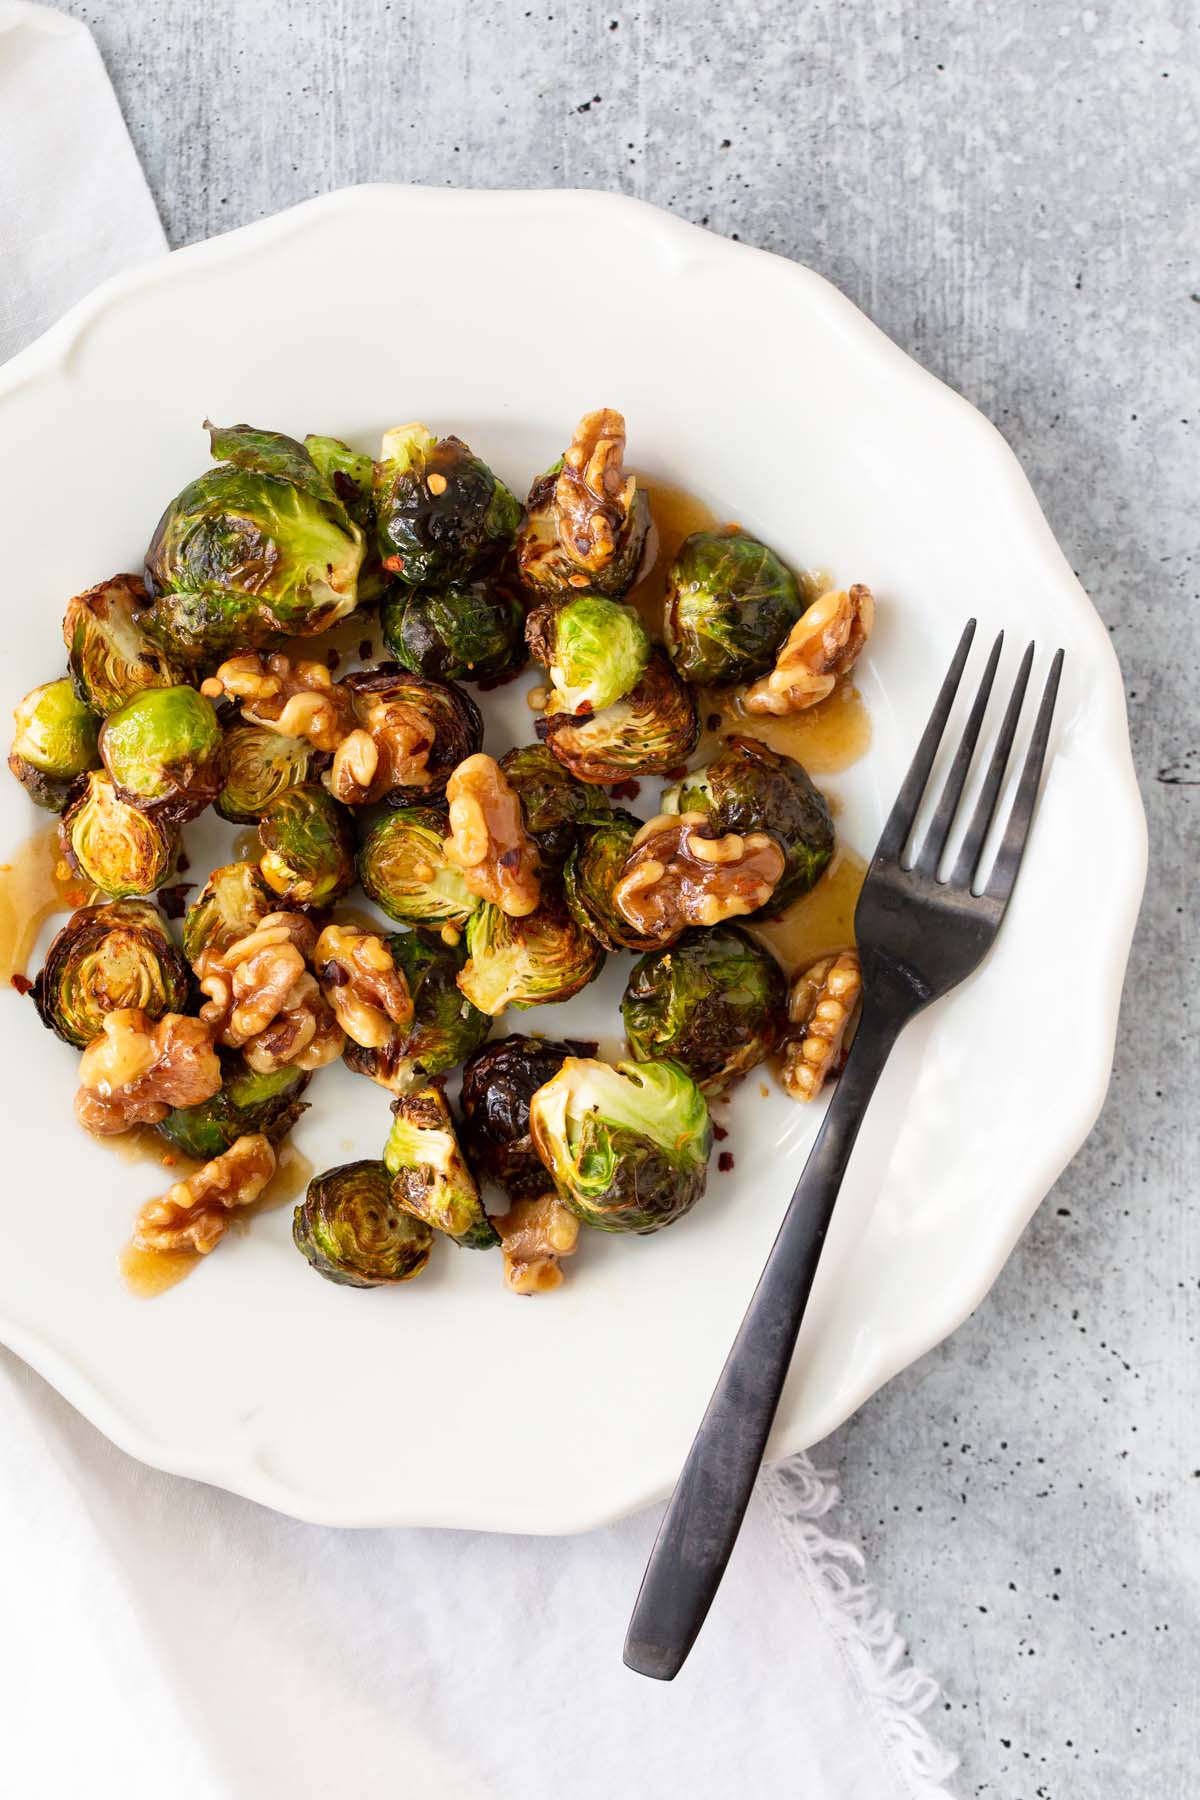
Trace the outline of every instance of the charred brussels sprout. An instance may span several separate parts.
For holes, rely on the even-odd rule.
[[[630,693],[644,676],[650,656],[651,641],[638,613],[629,605],[592,594],[582,594],[550,610],[549,614],[536,619],[531,647],[548,672],[553,689],[555,709],[580,716],[599,712]]]
[[[560,867],[573,849],[579,827],[607,817],[612,805],[604,789],[578,781],[544,744],[514,747],[500,761],[500,768],[520,800],[525,828],[537,847],[543,866]]]
[[[664,613],[664,638],[673,663],[683,678],[695,683],[729,684],[751,680],[766,673],[774,664],[776,653],[806,605],[795,577],[768,547],[745,533],[701,531],[685,539],[668,574]]]
[[[357,580],[358,605],[368,605],[377,600],[387,585],[387,578],[380,564],[375,542],[374,463],[369,455],[353,450],[341,440],[333,437],[309,434],[304,441],[304,446],[320,473],[330,485],[351,519],[364,534],[364,553]]]
[[[82,1049],[101,1034],[107,1014],[124,1009],[137,1009],[153,1020],[184,1011],[191,986],[186,962],[169,937],[165,922],[155,906],[137,899],[79,908],[51,942],[44,966],[34,984],[34,999],[43,1022],[67,1043]]]
[[[284,636],[311,636],[327,629],[355,608],[364,535],[306,448],[287,436],[242,425],[222,429],[209,425],[212,448],[221,465],[189,484],[163,512],[146,555],[146,581],[155,601],[146,622],[154,640],[189,667],[214,664],[232,650],[262,647]]]
[[[434,1076],[460,1065],[486,1037],[492,1022],[466,999],[457,985],[457,975],[466,957],[462,947],[446,945],[435,933],[411,931],[390,936],[386,942],[396,967],[403,973],[412,999],[413,1017],[407,1038],[399,1048],[368,1049],[349,1041],[343,1055],[348,1066],[395,1093],[405,1094]]]
[[[615,1068],[599,1060],[568,1058],[558,1073],[532,1097],[530,1120],[534,1146],[553,1177],[561,1199],[584,1223],[606,1231],[648,1233],[670,1224],[687,1212],[704,1191],[713,1130],[702,1091],[679,1065],[665,1061],[619,1063]]]
[[[377,669],[355,671],[338,682],[335,691],[350,694],[355,714],[379,753],[379,769],[387,785],[377,779],[370,796],[393,806],[418,805],[441,796],[451,773],[461,761],[481,750],[483,735],[483,718],[471,697],[451,683],[386,663]],[[338,758],[335,754],[333,777],[337,791]]]
[[[392,1179],[382,1161],[362,1160],[335,1167],[312,1179],[303,1202],[294,1210],[293,1240],[315,1271],[337,1284],[360,1288],[397,1284],[417,1276],[427,1263],[434,1238],[430,1225],[400,1209],[391,1197]]]
[[[624,416],[611,409],[600,409],[581,418],[569,450],[532,485],[518,542],[518,557],[522,580],[535,592],[554,595],[584,588],[619,600],[633,584],[642,561],[650,519],[647,497],[623,466],[626,436]]]
[[[201,892],[185,913],[182,930],[184,954],[193,968],[203,950],[221,951],[251,933],[266,916],[276,909],[276,901],[253,863],[238,862],[222,866],[213,871]]]
[[[239,1054],[222,1054],[222,1087],[209,1099],[189,1107],[172,1109],[157,1125],[158,1132],[184,1154],[206,1162],[219,1156],[242,1135],[262,1133],[274,1145],[284,1140],[308,1106],[301,1098],[310,1078],[309,1073],[289,1065],[266,1074],[251,1070]]]
[[[100,755],[111,780],[121,796],[180,822],[196,817],[216,796],[221,782],[223,735],[211,702],[189,685],[143,690],[106,718],[99,735]]]
[[[384,1164],[392,1180],[391,1195],[394,1205],[470,1248],[491,1248],[499,1242],[498,1235],[486,1215],[476,1182],[462,1155],[446,1101],[438,1088],[428,1087],[393,1101],[393,1123],[384,1151]]]
[[[313,767],[313,751],[305,739],[284,737],[266,727],[241,723],[225,732],[221,785],[214,804],[219,815],[234,824],[256,824],[272,801],[291,788],[306,784]]]
[[[494,1018],[509,1005],[524,1008],[567,1000],[595,978],[604,962],[604,951],[594,938],[574,921],[561,897],[544,889],[541,903],[533,913],[513,918],[490,903],[481,904],[466,922],[467,961],[457,978],[460,989],[480,1011]]]
[[[178,848],[178,829],[162,817],[147,813],[122,798],[106,775],[90,772],[61,818],[60,832],[67,858],[80,875],[112,900],[147,895],[162,885],[171,870]]]
[[[563,711],[549,712],[537,721],[537,731],[563,765],[582,782],[615,783],[632,776],[665,775],[678,768],[693,750],[699,735],[699,721],[693,691],[677,676],[662,651],[654,650],[641,682],[626,696],[589,718],[579,719]]]
[[[97,738],[98,720],[89,707],[77,697],[71,681],[67,677],[35,687],[13,711],[16,729],[8,761],[10,769],[37,805],[60,813],[67,802],[69,788],[77,777],[98,766]]]
[[[526,661],[524,642],[524,603],[502,572],[486,572],[468,580],[411,590],[398,586],[383,602],[381,618],[384,640],[391,652],[405,667],[426,675],[451,679],[491,680],[518,671]]]
[[[834,847],[834,828],[828,804],[800,763],[753,738],[729,736],[720,754],[705,767],[690,774],[663,795],[662,806],[665,813],[699,812],[707,815],[714,834],[768,832],[785,855],[785,871],[768,904],[774,914],[811,889],[829,863]]]
[[[632,969],[622,1001],[622,1016],[631,1052],[639,1061],[672,1060],[684,1066],[705,1094],[717,1094],[774,1051],[786,1026],[788,989],[783,971],[772,955],[736,926],[688,932],[671,948],[643,956]]]
[[[464,1121],[461,1139],[474,1169],[515,1199],[540,1197],[553,1185],[530,1137],[530,1103],[536,1091],[557,1074],[567,1057],[587,1055],[587,1047],[569,1040],[559,1041],[531,1035],[511,1034],[479,1049],[464,1067],[461,1097]]]
[[[581,829],[578,842],[569,859],[564,872],[565,895],[569,909],[577,922],[608,950],[642,951],[651,948],[657,940],[640,934],[617,909],[612,893],[643,822],[622,809],[615,809],[609,817]]]
[[[182,665],[172,661],[146,632],[151,607],[143,584],[135,575],[120,575],[70,599],[64,619],[63,632],[71,675],[78,697],[96,712],[106,716],[142,689],[175,686],[184,679]]]
[[[461,871],[447,860],[446,849],[447,822],[444,814],[434,808],[401,808],[379,819],[367,835],[358,855],[358,877],[365,892],[391,919],[404,923],[462,926],[480,902],[467,887]]]
[[[521,507],[509,490],[465,443],[453,436],[438,440],[420,423],[397,427],[384,434],[374,484],[378,547],[383,566],[408,587],[462,581],[511,545],[521,518]]]
[[[354,834],[350,816],[319,784],[309,783],[287,790],[270,803],[259,821],[258,833],[262,851],[259,868],[265,883],[287,905],[326,905],[345,893],[355,880]]]

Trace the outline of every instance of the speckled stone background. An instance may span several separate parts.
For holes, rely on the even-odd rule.
[[[1125,671],[1136,754],[1151,827],[1152,881],[1133,958],[1110,1104],[1087,1146],[1044,1205],[987,1302],[952,1340],[893,1383],[817,1455],[843,1475],[846,1528],[863,1538],[874,1577],[901,1614],[916,1653],[946,1684],[942,1735],[963,1755],[959,1792],[1008,1800],[1195,1800],[1200,1787],[1200,1434],[1196,1407],[1200,1273],[1196,941],[1187,887],[1200,859],[1197,579],[1200,413],[1200,18],[1192,0],[1086,5],[1060,0],[659,0],[653,8],[476,0],[75,0],[65,8],[93,26],[174,245],[205,237],[338,185],[368,180],[616,188],[819,268],[902,345],[992,417],[1023,459],[1057,534],[1110,629]],[[1021,1055],[1035,1053],[1038,995]]]

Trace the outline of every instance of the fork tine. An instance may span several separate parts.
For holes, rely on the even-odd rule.
[[[953,761],[923,843],[913,865],[918,872],[931,878],[935,877],[964,788],[990,695],[1005,635],[1001,630],[995,641]]]
[[[924,792],[958,688],[976,628],[976,621],[970,618],[963,632],[917,750],[879,840],[874,861],[897,860],[907,839]]]
[[[1064,654],[1059,648],[1052,662],[1020,780],[992,873],[984,891],[990,899],[1005,907],[1010,897],[1023,856],[1038,795],[1039,785],[1053,718]]]
[[[970,889],[982,847],[990,827],[998,796],[1003,782],[1025,695],[1035,647],[1031,641],[1024,653],[974,814],[949,879],[951,886]]]

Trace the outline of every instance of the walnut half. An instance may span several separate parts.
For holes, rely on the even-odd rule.
[[[195,962],[195,973],[206,999],[200,1014],[221,1044],[242,1049],[248,1065],[259,1073],[271,1073],[287,1065],[312,1070],[334,1061],[345,1046],[342,1030],[306,964],[315,951],[316,930],[302,914],[283,911],[267,915],[252,931],[224,947],[206,946]]]
[[[388,947],[379,935],[348,926],[330,924],[320,933],[313,958],[319,984],[344,1033],[354,1043],[371,1051],[404,1044],[413,1018],[413,1005],[404,974],[397,968]]]
[[[660,815],[646,823],[636,836],[613,890],[613,901],[620,914],[642,935],[665,945],[688,926],[709,926],[757,911],[770,897],[784,872],[785,860],[779,845],[764,831],[714,837],[705,814],[687,813],[680,815]]]
[[[212,1097],[221,1088],[221,1066],[214,1048],[212,1028],[202,1020],[170,1013],[155,1021],[140,1009],[117,1009],[105,1016],[102,1033],[83,1052],[79,1072],[81,1084],[75,1098],[76,1115],[85,1128],[100,1135],[117,1135],[140,1123],[157,1124],[172,1108],[192,1106]]]
[[[293,664],[288,656],[277,653],[266,658],[247,650],[227,660],[201,686],[201,692],[214,700],[226,696],[241,700],[243,719],[284,736],[305,739],[321,752],[334,751],[354,725],[349,695],[335,685],[329,668],[322,662],[301,660]]]
[[[841,1056],[847,1034],[862,1000],[862,979],[858,952],[850,949],[820,959],[800,974],[793,987],[789,1004],[790,1036],[785,1046],[781,1079],[787,1092],[802,1103],[814,1099]]]
[[[874,621],[875,603],[869,588],[859,583],[848,590],[831,590],[816,600],[794,625],[779,652],[773,671],[747,688],[743,704],[749,713],[784,715],[804,710],[829,696],[838,678],[850,671],[868,640]]]
[[[573,1253],[577,1246],[580,1222],[553,1194],[533,1199],[521,1199],[513,1202],[507,1214],[491,1219],[502,1243],[505,1283],[512,1293],[527,1295],[551,1291],[560,1285],[563,1278],[560,1259]]]
[[[525,831],[519,799],[496,760],[478,752],[459,763],[447,782],[450,834],[446,844],[446,858],[462,870],[466,887],[514,918],[534,913],[540,900],[539,859],[537,850]]]
[[[557,479],[555,493],[562,542],[572,560],[584,571],[600,572],[612,561],[616,547],[616,532],[630,516],[637,481],[623,469],[627,430],[622,414],[608,407],[586,414],[579,422]],[[586,586],[586,578],[572,584]]]
[[[226,1232],[232,1210],[255,1202],[276,1170],[276,1153],[262,1133],[240,1136],[230,1148],[189,1177],[173,1185],[166,1194],[147,1203],[137,1218],[132,1241],[136,1248],[157,1252],[188,1250],[207,1255]]]

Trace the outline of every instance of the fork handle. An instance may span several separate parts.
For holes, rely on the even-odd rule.
[[[749,1306],[672,1495],[647,1566],[626,1639],[623,1661],[633,1670],[656,1679],[671,1680],[683,1664],[704,1621],[736,1541],[767,1442],[844,1175],[870,1098],[904,1020],[864,1018]]]

